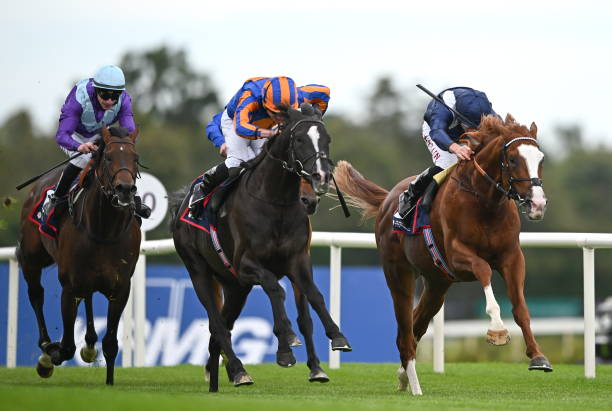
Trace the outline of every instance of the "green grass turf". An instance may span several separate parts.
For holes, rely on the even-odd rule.
[[[338,411],[342,410],[447,409],[501,409],[505,410],[528,409],[581,410],[612,409],[612,366],[597,366],[597,378],[589,380],[584,378],[582,365],[554,365],[555,372],[527,371],[527,363],[447,363],[445,374],[435,374],[430,363],[416,364],[424,396],[415,398],[408,392],[397,392],[396,364],[343,363],[340,370],[325,370],[332,380],[327,384],[307,382],[308,371],[304,363],[289,369],[283,369],[274,364],[250,365],[245,367],[255,381],[254,385],[235,388],[227,380],[223,371],[219,393],[208,393],[201,367],[185,365],[172,367],[116,369],[114,387],[105,386],[105,368],[56,367],[53,377],[46,379],[39,378],[33,366],[14,369],[0,368],[0,410],[118,410],[122,411],[137,410],[155,411],[160,410],[289,410]]]

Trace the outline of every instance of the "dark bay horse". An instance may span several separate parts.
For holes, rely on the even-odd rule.
[[[333,175],[341,190],[348,194],[352,204],[362,209],[365,218],[376,217],[375,234],[387,283],[392,296],[398,328],[396,344],[400,353],[401,366],[398,372],[400,390],[406,390],[408,383],[414,395],[420,395],[421,391],[415,368],[416,344],[425,333],[432,318],[442,306],[446,292],[454,281],[479,281],[485,291],[486,311],[492,319],[486,340],[495,345],[505,345],[510,338],[500,316],[500,309],[491,287],[492,270],[497,270],[505,281],[515,320],[522,330],[527,349],[526,354],[531,360],[529,369],[552,371],[550,364],[539,348],[530,328],[530,317],[524,296],[525,262],[519,241],[520,225],[519,212],[513,198],[526,208],[528,217],[533,220],[543,219],[546,206],[546,199],[542,188],[541,173],[543,155],[536,140],[537,128],[533,122],[529,129],[517,123],[509,114],[504,121],[494,116],[484,117],[479,130],[470,133],[472,148],[475,152],[473,161],[459,163],[440,188],[431,208],[430,222],[435,241],[454,278],[444,274],[434,263],[421,236],[404,236],[393,232],[391,218],[398,207],[398,198],[414,177],[404,179],[389,192],[364,178],[347,162],[340,162]],[[422,275],[425,287],[413,314],[415,279],[418,274]]]
[[[89,177],[84,189],[71,207],[72,212],[60,217],[58,238],[54,239],[40,233],[37,226],[30,219],[32,209],[37,203],[44,188],[52,185],[57,181],[59,173],[48,175],[34,186],[23,206],[21,218],[21,235],[17,254],[28,288],[29,299],[37,318],[39,331],[39,346],[42,352],[37,365],[37,371],[41,377],[51,377],[54,366],[73,358],[76,348],[74,337],[74,325],[80,300],[85,299],[87,320],[86,345],[81,351],[82,360],[93,363],[97,355],[94,346],[98,338],[94,329],[92,306],[92,294],[98,290],[108,298],[107,332],[102,342],[103,353],[107,364],[106,385],[114,384],[114,364],[118,350],[117,331],[119,321],[129,295],[131,279],[139,253],[141,237],[139,225],[134,216],[134,199],[138,169],[138,157],[135,147],[137,131],[129,135],[123,128],[101,128],[102,141],[98,152],[94,155],[93,172]],[[63,336],[61,342],[52,342],[48,334],[43,312],[44,292],[40,282],[42,268],[55,263],[58,267],[58,276],[62,286],[61,307],[63,326]]]
[[[350,345],[328,313],[321,294],[312,280],[312,269],[309,252],[310,225],[306,211],[299,197],[300,179],[303,175],[318,193],[324,193],[329,189],[330,165],[328,158],[330,138],[321,119],[321,113],[304,104],[299,110],[288,109],[286,124],[281,133],[267,142],[261,154],[253,160],[219,211],[217,229],[219,241],[233,269],[234,274],[222,262],[209,235],[186,224],[180,224],[177,219],[187,205],[185,201],[178,209],[172,227],[174,242],[178,253],[189,271],[196,293],[208,313],[211,336],[209,350],[210,392],[218,391],[218,363],[221,350],[227,357],[226,371],[235,386],[252,384],[252,380],[231,347],[230,331],[254,285],[261,285],[271,301],[274,320],[273,330],[278,340],[277,364],[287,367],[296,363],[290,347],[294,336],[284,308],[284,291],[277,280],[286,275],[296,284],[306,298],[301,300],[304,307],[308,301],[320,318],[335,350],[351,351]],[[303,334],[313,324],[305,308],[297,319]],[[215,281],[222,283],[224,302],[221,312],[215,302]],[[320,370],[317,357],[308,360],[312,375]]]

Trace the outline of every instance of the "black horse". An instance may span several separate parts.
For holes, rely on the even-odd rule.
[[[321,119],[321,112],[303,104],[300,110],[288,109],[286,113],[286,125],[281,133],[266,143],[261,154],[246,165],[247,169],[219,211],[217,230],[220,243],[233,268],[234,275],[224,264],[217,253],[210,236],[186,224],[180,224],[177,217],[183,213],[186,201],[178,208],[172,227],[174,242],[178,253],[188,269],[197,295],[208,313],[211,336],[209,346],[210,392],[218,391],[218,364],[221,350],[227,357],[226,369],[231,380],[236,386],[254,383],[231,347],[230,332],[245,303],[247,296],[254,285],[261,285],[271,301],[274,320],[274,332],[278,340],[277,363],[287,368],[296,362],[290,347],[295,337],[284,309],[284,291],[277,281],[286,274],[299,288],[307,299],[302,299],[298,323],[303,335],[312,335],[312,321],[305,306],[309,302],[320,318],[334,350],[351,351],[350,345],[328,313],[322,296],[312,280],[312,269],[309,253],[310,223],[304,207],[299,199],[300,177],[305,176],[317,193],[325,193],[329,189],[330,163],[328,158],[330,138]],[[223,286],[224,302],[221,312],[215,302],[215,280]],[[313,349],[308,361],[312,376],[321,370]]]
[[[37,365],[38,374],[43,378],[51,377],[54,366],[73,358],[76,348],[74,337],[74,325],[80,300],[85,299],[87,319],[86,346],[81,351],[82,360],[93,363],[97,355],[94,346],[98,338],[94,328],[91,298],[95,291],[103,293],[108,300],[107,332],[102,343],[103,352],[107,366],[106,385],[114,384],[114,365],[118,349],[117,332],[119,320],[129,296],[131,279],[139,254],[141,235],[138,223],[134,215],[138,156],[135,149],[136,132],[130,135],[122,128],[101,129],[103,139],[94,161],[93,170],[83,191],[71,206],[72,213],[60,216],[58,237],[54,239],[41,234],[38,227],[30,217],[42,194],[42,189],[57,181],[58,173],[49,175],[39,181],[33,188],[23,206],[21,218],[21,234],[17,254],[28,288],[29,299],[37,318],[39,331],[39,346],[42,352]],[[58,267],[58,276],[62,286],[61,305],[63,325],[63,336],[61,342],[52,342],[48,334],[43,312],[44,292],[40,282],[42,268],[55,262]]]

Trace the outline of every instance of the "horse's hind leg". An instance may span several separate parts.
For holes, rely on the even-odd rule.
[[[108,298],[107,323],[107,331],[102,341],[103,354],[106,362],[106,385],[114,385],[114,370],[115,362],[118,351],[118,329],[120,318],[129,297],[131,283],[128,279],[117,292]]]
[[[417,344],[413,330],[413,301],[415,285],[415,275],[408,263],[404,259],[398,260],[387,260],[383,260],[383,268],[388,286],[391,293],[398,328],[397,331],[396,343],[400,354],[401,366],[398,372],[398,377],[399,381],[398,390],[405,391],[409,384],[413,395],[423,395],[416,371],[416,348]]]
[[[331,346],[333,350],[338,350],[347,352],[352,350],[351,346],[346,338],[340,331],[338,326],[333,320],[326,307],[324,299],[322,295],[316,286],[313,281],[312,268],[309,256],[305,253],[295,258],[291,272],[292,274],[292,279],[297,285],[305,296],[312,307],[319,317],[324,327],[327,336],[331,341]]]
[[[85,338],[86,345],[82,347],[80,351],[80,355],[83,361],[87,363],[92,363],[97,357],[97,350],[95,349],[95,345],[98,339],[94,324],[92,301],[93,296],[91,295],[85,298],[86,318],[87,326]]]
[[[526,345],[526,355],[531,359],[530,363],[529,370],[542,370],[548,372],[554,371],[548,360],[540,350],[539,346],[534,337],[530,325],[530,316],[524,295],[524,290],[525,268],[524,257],[521,250],[519,249],[506,259],[500,269],[500,273],[504,278],[506,283],[507,293],[513,307],[512,311],[514,319],[517,324],[521,328]]]
[[[320,366],[319,358],[317,357],[312,336],[313,334],[313,325],[309,310],[309,306],[308,301],[296,284],[292,282],[294,293],[295,301],[298,313],[298,323],[300,331],[303,335],[307,352],[308,358],[307,364],[310,370],[309,379],[310,382],[320,382],[324,383],[329,381],[329,378]]]
[[[418,342],[426,332],[430,322],[440,309],[444,302],[444,298],[447,291],[451,284],[451,282],[445,280],[435,281],[430,281],[426,279],[424,281],[424,289],[421,295],[417,306],[414,313],[414,320],[413,333]]]

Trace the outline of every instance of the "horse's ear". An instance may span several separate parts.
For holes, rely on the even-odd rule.
[[[507,124],[509,123],[513,123],[515,122],[515,118],[509,113],[508,112],[505,118],[505,121],[503,121]]]
[[[101,134],[105,143],[108,143],[109,139],[110,141],[111,135],[109,129],[104,125],[101,128]]]
[[[135,143],[137,138],[139,134],[139,129],[137,128],[127,137],[129,137],[131,141]]]
[[[536,138],[537,136],[537,130],[538,132],[537,125],[534,123],[536,122],[532,122],[530,126],[530,133],[533,138]]]

